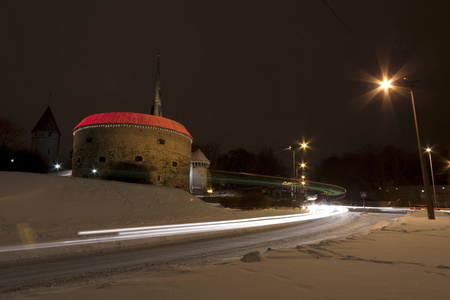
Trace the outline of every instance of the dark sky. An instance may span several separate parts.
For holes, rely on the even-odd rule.
[[[72,145],[72,130],[83,118],[96,113],[118,111],[150,113],[153,96],[157,53],[161,54],[161,71],[163,116],[181,122],[193,136],[195,143],[219,142],[224,152],[241,146],[256,152],[264,146],[272,147],[278,156],[289,162],[291,154],[281,149],[305,139],[310,142],[309,160],[313,164],[328,156],[356,150],[367,144],[382,146],[390,144],[417,152],[410,98],[398,96],[388,101],[380,95],[371,99],[364,95],[375,86],[366,81],[370,76],[379,77],[383,68],[421,82],[415,93],[425,144],[450,147],[449,89],[450,77],[450,1],[342,0],[326,0],[339,20],[321,0],[268,1],[183,1],[132,1],[85,1],[7,0],[0,3],[1,36],[0,59],[0,117],[7,117],[23,126],[28,135],[48,105],[51,92],[51,107],[62,134],[61,154],[68,156]]]

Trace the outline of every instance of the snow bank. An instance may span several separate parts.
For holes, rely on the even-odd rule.
[[[167,186],[156,186],[100,180],[58,176],[46,174],[40,174],[9,172],[0,172],[0,246],[43,242],[70,239],[76,238],[79,231],[179,223],[252,217],[288,213],[292,213],[292,209],[288,210],[273,210],[246,212],[210,206],[183,190]]]

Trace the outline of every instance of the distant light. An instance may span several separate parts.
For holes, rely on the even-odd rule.
[[[301,147],[304,148],[308,147],[307,146],[307,144],[306,143],[302,143]]]
[[[16,160],[12,159],[10,161],[11,163],[15,163],[13,162]]]
[[[380,87],[381,85],[381,88],[386,90],[390,88],[392,85],[391,86],[391,81],[389,80],[383,80],[385,81],[381,82]]]
[[[55,164],[55,168],[58,170],[61,166],[60,164]]]
[[[208,188],[210,189],[207,189],[207,193],[212,194],[213,193],[213,189],[212,188]]]
[[[426,148],[427,153],[428,152],[431,152],[431,148]]]
[[[93,168],[92,173],[96,174],[94,173],[97,173],[97,171],[98,170],[94,169]]]

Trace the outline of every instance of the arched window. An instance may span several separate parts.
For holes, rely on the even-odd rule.
[[[172,167],[177,167],[177,162],[173,161],[172,163]]]

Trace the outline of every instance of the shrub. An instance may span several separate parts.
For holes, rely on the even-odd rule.
[[[227,197],[221,199],[221,203],[224,207],[240,209],[248,210],[257,209],[263,209],[271,207],[272,203],[272,199],[262,193],[254,192],[250,192],[252,193],[247,193],[242,195],[238,197]]]

